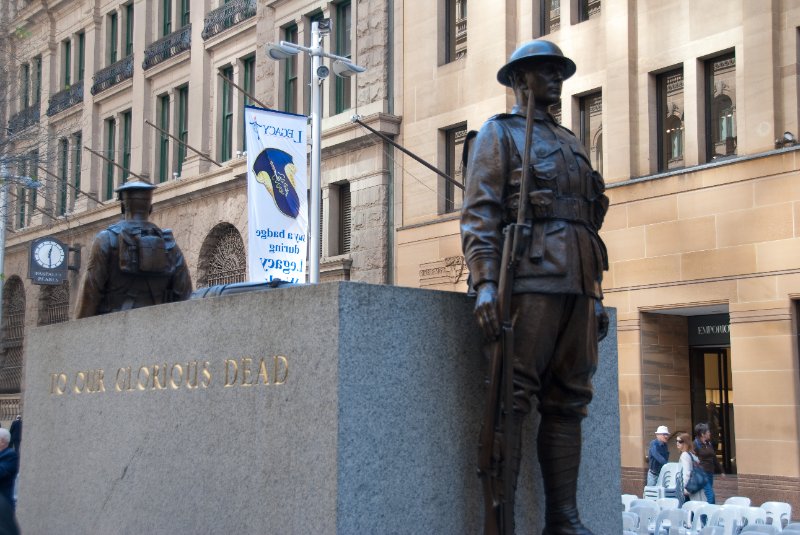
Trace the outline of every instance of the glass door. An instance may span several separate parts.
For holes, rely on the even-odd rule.
[[[731,374],[730,347],[713,347],[703,348],[693,347],[690,360],[692,418],[693,424],[708,423],[711,433],[711,441],[715,446],[718,458],[727,474],[736,474],[736,467],[734,421],[734,401]]]

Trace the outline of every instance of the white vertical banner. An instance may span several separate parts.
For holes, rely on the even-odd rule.
[[[308,179],[307,154],[307,117],[247,106],[245,115],[247,150],[248,204],[248,276],[250,282],[263,282],[278,279],[290,282],[301,283],[305,282],[308,230],[308,206],[307,201]]]

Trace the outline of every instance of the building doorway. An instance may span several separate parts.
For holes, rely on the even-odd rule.
[[[711,432],[711,439],[716,447],[717,456],[726,474],[736,474],[736,464],[734,422],[734,394],[731,376],[731,368],[730,347],[691,347],[690,352],[690,379],[692,420],[694,423],[707,422]]]

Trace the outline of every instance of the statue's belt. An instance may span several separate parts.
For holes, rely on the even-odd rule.
[[[529,256],[532,261],[537,262],[543,258],[545,250],[545,221],[564,221],[583,225],[594,234],[598,233],[594,215],[594,204],[586,199],[577,197],[557,197],[552,190],[544,190],[531,191],[528,195],[532,208],[531,227],[531,235]]]

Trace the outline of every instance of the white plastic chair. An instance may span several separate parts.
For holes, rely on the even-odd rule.
[[[630,505],[633,500],[638,499],[639,499],[637,495],[631,494],[622,494],[621,497],[621,501],[624,506],[624,511],[630,511]]]
[[[740,533],[758,533],[772,535],[776,535],[781,533],[777,526],[761,524],[752,524],[745,527]]]
[[[693,523],[696,511],[705,506],[710,505],[705,502],[695,501],[687,501],[683,503],[681,508],[686,514],[687,519],[687,523],[690,527]]]
[[[672,509],[676,509],[680,508],[680,502],[677,498],[673,498],[669,497],[670,498],[659,498],[656,502],[659,506],[661,511]]]
[[[641,535],[649,535],[651,532],[650,526],[654,521],[658,514],[657,506],[654,502],[650,502],[656,507],[640,506],[631,506],[631,512],[636,513],[639,518],[639,523],[637,531]]]
[[[709,525],[717,527],[718,526],[723,528],[723,535],[737,535],[740,527],[739,519],[740,517],[740,512],[737,506],[727,507],[723,506],[712,514],[712,515]]]
[[[740,528],[747,524],[746,515],[749,508],[741,505],[731,504],[726,503],[721,506],[721,510],[727,510],[732,511],[735,515],[735,519],[739,528]]]
[[[727,498],[724,503],[726,505],[737,505],[747,507],[751,507],[751,500],[747,497],[736,496]]]
[[[632,531],[638,528],[639,518],[637,514],[632,512],[622,512],[622,522],[623,530],[630,530]]]
[[[746,521],[745,526],[760,525],[765,525],[767,517],[765,510],[758,507],[753,507],[752,506],[744,510],[744,517]]]
[[[642,507],[649,508],[654,510],[656,515],[660,511],[660,507],[656,501],[642,498],[637,498],[639,499],[632,500],[630,504],[629,511],[633,511],[634,507]]]
[[[666,533],[678,533],[684,526],[686,515],[686,513],[680,509],[676,508],[662,510],[656,518],[653,535],[661,535],[663,528]],[[664,523],[665,521],[669,523],[665,527]]]
[[[628,530],[624,530],[623,533],[623,535],[639,535],[634,531]]]
[[[700,531],[698,531],[699,535],[723,535],[723,528],[718,526],[707,526]]]
[[[800,529],[785,529],[779,532],[782,535],[800,535]]]
[[[703,528],[710,525],[710,521],[712,516],[721,506],[714,504],[710,504],[703,502],[695,502],[701,504],[701,507],[694,509],[694,516],[692,524],[692,533],[700,533]]]
[[[786,525],[791,521],[791,505],[784,502],[765,502],[760,507],[765,510],[767,517],[766,523],[775,525],[782,529]]]

